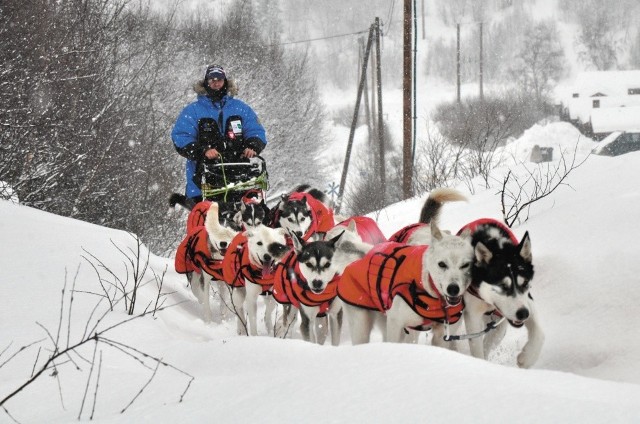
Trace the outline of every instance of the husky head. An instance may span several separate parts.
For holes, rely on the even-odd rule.
[[[531,241],[527,231],[517,246],[497,228],[489,226],[481,226],[474,232],[473,241],[475,248],[475,261],[472,268],[474,286],[483,300],[496,307],[505,318],[514,326],[521,326],[527,318],[531,315],[533,299],[529,293],[530,283],[534,275],[532,260]]]
[[[260,225],[244,232],[247,238],[247,247],[249,250],[249,259],[251,264],[262,269],[267,272],[271,271],[276,262],[279,262],[290,249],[287,245],[286,240],[286,230],[280,228],[274,229],[264,225]]]
[[[207,212],[205,222],[205,226],[208,236],[210,250],[213,259],[222,260],[228,246],[237,233],[238,232],[220,224],[219,218],[219,206],[217,202],[212,202]]]
[[[469,229],[459,236],[455,236],[440,230],[433,221],[430,225],[431,233],[431,240],[423,258],[422,280],[427,291],[431,289],[429,279],[430,277],[439,295],[444,297],[448,305],[456,305],[460,303],[463,295],[471,283],[471,276],[474,253]]]
[[[305,235],[312,224],[312,213],[307,201],[306,197],[301,197],[300,200],[291,200],[287,195],[283,195],[278,208],[278,220],[277,224],[286,229],[292,234],[302,237]]]
[[[259,202],[246,203],[242,202],[234,218],[236,224],[245,228],[246,229],[254,228],[262,224],[269,225],[270,215],[270,211],[263,199]]]
[[[338,274],[342,274],[347,266],[354,261],[363,257],[374,245],[364,242],[358,232],[356,222],[351,220],[346,227],[338,225],[329,230],[325,236],[325,239],[330,239],[336,236],[340,236],[335,246],[336,250],[332,263]]]
[[[221,225],[232,229],[238,232],[243,230],[242,226],[236,221],[235,217],[239,210],[240,205],[236,202],[220,202],[219,207],[219,220]]]
[[[322,293],[326,288],[329,282],[334,278],[338,271],[333,261],[336,250],[336,244],[343,234],[344,231],[328,240],[323,240],[306,242],[301,238],[296,235],[292,236],[300,271],[306,282],[300,281],[303,288],[308,289],[317,294]]]

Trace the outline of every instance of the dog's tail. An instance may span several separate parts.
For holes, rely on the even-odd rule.
[[[438,223],[439,215],[443,204],[448,202],[459,201],[467,201],[467,198],[463,194],[456,190],[448,188],[439,188],[431,191],[431,192],[424,204],[421,211],[419,223],[429,223],[433,222]]]
[[[172,193],[169,199],[169,203],[170,207],[176,207],[174,206],[179,205],[188,211],[192,210],[195,205],[192,199],[188,199],[185,195],[177,193]]]
[[[219,218],[219,206],[217,202],[212,202],[207,212],[205,223],[205,227],[207,232],[212,239],[219,240],[224,240],[228,238],[232,238],[237,233],[229,228],[221,225]]]

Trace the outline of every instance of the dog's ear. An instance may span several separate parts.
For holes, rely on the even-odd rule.
[[[434,238],[437,241],[441,241],[443,237],[442,233],[436,224],[432,221],[429,225],[430,225],[432,240],[432,242]]]
[[[291,235],[295,252],[297,253],[295,254],[299,254],[305,245],[307,243],[294,232]]]
[[[464,239],[469,240],[471,240],[472,236],[472,232],[470,228],[468,227],[466,228],[465,228],[459,236]]]
[[[357,233],[357,225],[355,220],[351,220],[346,228],[350,231],[354,233]]]
[[[489,263],[492,258],[492,253],[482,242],[478,242],[475,247],[474,251],[475,255],[477,261],[481,263]]]
[[[518,247],[519,248],[519,252],[522,258],[526,261],[530,263],[532,262],[532,256],[531,243],[528,231],[527,231],[523,237]]]
[[[242,211],[237,211],[233,217],[233,220],[236,225],[241,228],[243,228],[242,213]]]
[[[335,248],[335,246],[337,242],[342,236],[345,232],[346,230],[341,232],[340,233],[329,240],[328,241],[329,244],[331,248]]]

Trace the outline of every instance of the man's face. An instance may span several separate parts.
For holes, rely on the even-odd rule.
[[[221,90],[224,85],[224,80],[222,79],[209,79],[208,82],[208,86],[213,90]]]

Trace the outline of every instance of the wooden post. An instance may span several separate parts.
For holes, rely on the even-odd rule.
[[[461,102],[461,80],[460,82],[461,76],[460,51],[460,23],[456,24],[457,36],[456,60],[456,64],[457,92],[457,103],[460,104]]]
[[[412,30],[411,25],[412,7],[412,0],[404,0],[403,40],[403,172],[402,176],[403,194],[404,199],[411,197],[411,189],[410,185],[411,179],[411,153],[412,131],[412,95],[411,91],[412,87]]]
[[[375,20],[376,42],[376,79],[377,89],[378,111],[378,135],[380,162],[381,191],[383,194],[383,200],[386,199],[386,174],[385,153],[384,126],[383,119],[382,96],[381,69],[381,53],[380,30],[380,24],[379,19],[377,16]]]
[[[479,91],[480,99],[483,100],[483,24],[484,23],[480,22],[479,27],[479,82]]]
[[[358,85],[357,97],[348,141],[346,154],[342,172],[336,208],[336,213],[340,212],[349,164],[358,116],[361,100],[366,78],[367,67],[369,60],[369,56],[373,40],[374,24],[370,27],[368,40],[362,64],[362,68],[360,81]]]

